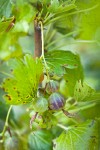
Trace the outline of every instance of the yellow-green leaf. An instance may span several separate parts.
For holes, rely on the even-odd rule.
[[[4,80],[3,85],[2,83],[2,88],[5,90],[6,94],[5,93],[4,98],[8,104],[16,105],[21,104],[28,103],[30,102],[36,97],[37,91],[38,86],[40,77],[42,75],[43,71],[43,66],[40,58],[33,59],[32,56],[27,54],[26,56],[25,54],[24,60],[16,59],[12,60],[9,65],[12,69],[12,77],[10,77]]]

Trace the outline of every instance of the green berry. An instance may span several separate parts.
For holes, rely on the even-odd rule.
[[[47,99],[43,98],[44,97],[40,97],[33,103],[34,111],[37,112],[42,113],[46,111],[47,109],[48,111],[48,103]]]

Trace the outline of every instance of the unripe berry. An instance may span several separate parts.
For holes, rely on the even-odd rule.
[[[17,137],[8,137],[5,141],[4,146],[5,150],[18,150],[20,147],[19,141]]]
[[[44,97],[40,97],[33,103],[34,111],[37,112],[42,113],[46,111],[48,108],[48,103],[47,99],[44,98]]]
[[[55,92],[56,93],[51,94],[49,98],[49,105],[50,109],[55,110],[57,110],[62,109],[65,103],[65,101],[64,97],[60,94]]]
[[[50,94],[54,92],[57,92],[59,88],[59,83],[57,81],[51,80],[47,83],[46,87],[46,91],[49,95]]]

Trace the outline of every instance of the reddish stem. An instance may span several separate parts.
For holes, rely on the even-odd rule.
[[[62,108],[63,113],[68,117],[71,118],[77,116],[74,114],[70,113],[67,111],[63,109]]]
[[[32,128],[32,124],[33,122],[36,118],[38,114],[38,112],[36,112],[35,115],[33,115],[30,121],[30,128]]]
[[[38,20],[36,18],[34,21],[34,40],[35,44],[34,42],[35,46],[34,57],[40,57],[42,53],[42,45],[41,32],[41,27]]]
[[[15,25],[15,18],[14,18],[7,28],[6,31],[7,32],[9,32],[10,29],[14,27],[13,26]]]

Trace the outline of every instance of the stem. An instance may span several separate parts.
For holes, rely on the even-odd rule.
[[[8,122],[10,113],[12,108],[12,104],[9,108],[6,118],[5,124],[3,130],[1,134],[0,132],[0,137],[4,137],[4,135],[8,126]]]
[[[86,104],[83,106],[78,107],[80,108],[76,108],[70,111],[73,112],[84,111],[85,110],[93,107],[96,106],[96,103],[93,103],[93,100],[90,104]]]
[[[70,127],[66,127],[63,125],[58,123],[57,126],[67,131],[71,128]]]
[[[74,34],[75,33],[79,32],[80,31],[82,30],[75,30],[77,31],[73,31],[69,33],[68,33],[61,37],[56,39],[57,40],[55,40],[51,42],[50,41],[50,45],[49,43],[46,48],[47,48],[56,43],[57,42],[58,42],[64,38]]]
[[[35,46],[34,57],[40,57],[42,53],[42,46],[41,33],[41,27],[39,22],[36,18],[34,21],[34,32]]]
[[[92,44],[96,43],[96,40],[76,40],[75,43],[89,43],[87,44],[94,43]]]
[[[6,30],[6,32],[9,32],[10,29],[14,27],[15,23],[15,18],[14,16],[12,21],[9,25]]]
[[[35,38],[34,36],[35,40],[35,48],[34,57],[40,57],[40,55],[43,59],[46,70],[48,80],[49,80],[49,76],[48,69],[46,68],[48,68],[47,64],[45,60],[44,53],[44,40],[43,29],[43,25],[42,21],[35,19],[34,22],[34,26]]]
[[[47,76],[48,81],[49,79],[48,67],[44,56],[44,36],[43,32],[44,34],[43,29],[43,25],[41,21],[40,20],[41,28],[41,33],[42,45],[42,55],[41,56],[43,59],[46,70]]]
[[[75,117],[75,114],[70,113],[67,111],[63,109],[62,108],[63,113],[68,117],[70,118]]]
[[[32,124],[34,120],[35,120],[38,114],[38,112],[36,112],[35,115],[33,115],[30,121],[30,127],[32,130]]]
[[[43,26],[42,22],[40,22],[41,24],[41,33],[42,45],[42,56],[44,60],[44,39],[43,30]]]

